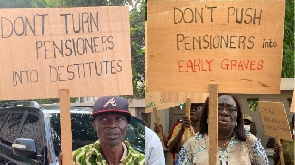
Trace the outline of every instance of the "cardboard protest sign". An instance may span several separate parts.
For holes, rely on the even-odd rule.
[[[145,101],[146,105],[145,108],[145,112],[148,113],[153,111],[153,108],[156,108],[158,110],[166,109],[167,108],[174,107],[179,105],[179,101],[178,103],[176,102],[165,102],[163,101],[161,96],[161,92],[148,92],[146,91],[145,97]]]
[[[69,89],[70,97],[96,96],[109,95],[133,95],[131,65],[130,31],[129,18],[129,12],[128,7],[111,6],[113,7],[66,8],[50,8],[10,9],[0,9],[1,16],[0,17],[0,55],[1,61],[0,74],[2,77],[0,83],[0,100],[7,100],[30,99],[47,98],[59,98],[59,93],[58,89]]]
[[[261,119],[264,129],[265,134],[274,137],[276,137],[277,134],[280,139],[284,139],[292,142],[292,138],[289,123],[286,114],[284,106],[284,104],[280,102],[279,102],[278,102],[258,101],[258,103],[260,114]]]
[[[147,67],[145,67],[145,113],[153,112],[155,110],[160,110],[165,109],[179,105],[179,102],[175,102],[163,101],[162,97],[161,92],[149,92],[148,87],[148,76]],[[145,57],[145,66],[148,66],[147,51],[149,50],[146,50]],[[146,33],[147,27],[147,22],[145,22],[145,34],[148,34]],[[149,37],[147,36],[144,38],[146,39]],[[146,47],[145,45],[146,49],[147,49],[147,44]]]
[[[161,94],[164,102],[185,102],[186,99],[189,98],[191,99],[191,103],[204,103],[206,99],[209,95],[209,93],[196,93],[180,92],[162,92]]]
[[[196,1],[190,0],[180,1],[158,0],[150,0],[148,3],[147,33],[148,57],[149,91],[170,91],[183,92],[208,93],[208,84],[218,84],[218,92],[237,93],[266,94],[280,93],[281,68],[283,41],[285,1],[281,0],[277,1]]]

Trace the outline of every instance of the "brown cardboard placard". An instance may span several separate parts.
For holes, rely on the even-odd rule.
[[[209,95],[208,93],[199,93],[181,92],[161,92],[163,102],[172,102],[176,103],[185,102],[186,98],[190,98],[191,99],[191,103],[204,103],[206,99]]]
[[[153,111],[153,108],[156,108],[158,110],[166,109],[167,108],[174,107],[179,105],[179,101],[178,103],[174,102],[165,102],[163,101],[161,96],[161,92],[147,92],[146,90],[145,97],[145,113],[148,113]]]
[[[102,7],[60,8],[0,9],[1,16],[0,27],[0,54],[1,62],[0,73],[3,77],[0,82],[0,100],[15,100],[26,99],[55,98],[59,97],[59,89],[68,89],[70,92],[70,97],[80,97],[110,95],[133,95],[132,80],[130,39],[129,11],[127,6],[104,6]]]
[[[174,107],[180,104],[178,103],[180,102],[175,102],[163,101],[161,94],[161,92],[155,92],[157,91],[149,92],[148,89],[148,76],[147,67],[145,67],[145,103],[145,113],[148,113],[153,111],[153,108],[155,108],[158,110],[166,109],[167,108]],[[145,59],[145,66],[149,65],[148,64],[147,55],[148,48],[147,50],[147,43],[145,46],[146,48]],[[145,33],[146,35],[147,26],[147,22],[145,22]],[[145,36],[145,39],[149,38],[147,37],[149,36]]]
[[[276,135],[278,135],[280,139],[284,139],[292,142],[292,138],[289,124],[284,106],[285,105],[281,102],[280,102],[259,101],[258,102],[259,110],[261,119],[264,129],[265,135],[270,135],[268,136],[276,137]]]
[[[283,43],[285,0],[273,1],[258,1],[254,0],[240,1],[198,1],[190,0],[182,1],[154,0],[148,2],[147,37],[148,53],[147,58],[149,62],[148,68],[149,80],[149,91],[170,91],[183,92],[206,93],[208,90],[208,84],[218,84],[220,93],[236,93],[269,94],[280,93],[281,67]]]

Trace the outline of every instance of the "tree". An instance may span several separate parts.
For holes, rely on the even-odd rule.
[[[144,50],[145,42],[145,6],[142,2],[139,7],[140,8],[134,8],[130,11],[130,15],[131,37],[131,43],[132,63],[133,85],[134,97],[137,98],[144,98],[145,96],[145,48]]]
[[[294,0],[288,0],[286,4],[285,13],[284,32],[284,39],[283,52],[282,71],[282,78],[294,78],[294,62],[295,64],[294,57]]]
[[[51,7],[55,7],[59,5],[58,0],[0,0],[0,8],[40,8]]]
[[[61,2],[62,6],[71,7],[79,7],[96,6],[121,6],[126,4],[127,3],[126,0],[62,0]]]

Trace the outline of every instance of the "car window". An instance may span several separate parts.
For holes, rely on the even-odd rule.
[[[71,114],[72,134],[72,139],[73,143],[72,148],[74,150],[84,146],[88,144],[93,143],[98,139],[95,131],[93,130],[92,121],[89,114]],[[61,145],[60,139],[61,134],[60,123],[60,114],[56,113],[54,113],[50,115],[50,124],[52,128],[51,132],[52,134],[53,141],[55,153],[58,156],[61,151]]]
[[[129,142],[134,149],[142,153],[144,153],[145,149],[145,126],[143,122],[139,119],[133,116],[132,116],[131,120],[128,126],[125,139]]]
[[[5,118],[1,119],[5,122],[1,123],[3,124],[0,134],[1,141],[5,144],[9,146],[11,146],[11,145],[16,138],[17,138],[17,134],[21,121],[23,117],[24,113],[8,113]]]
[[[44,136],[45,132],[43,119],[42,116],[35,114],[28,113],[24,122],[22,128],[20,132],[20,136],[18,137],[32,139],[35,141],[37,149],[37,154],[41,154],[45,146],[44,141]]]

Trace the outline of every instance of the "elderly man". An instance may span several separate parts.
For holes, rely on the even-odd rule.
[[[117,165],[121,164],[132,165],[141,165],[145,164],[145,156],[132,148],[130,144],[125,140],[126,131],[131,118],[131,115],[128,109],[128,101],[124,98],[116,96],[109,96],[105,97],[102,97],[96,100],[91,116],[93,120],[93,126],[99,138],[95,143],[87,145],[78,149],[73,152],[73,160],[74,164],[84,165]]]

